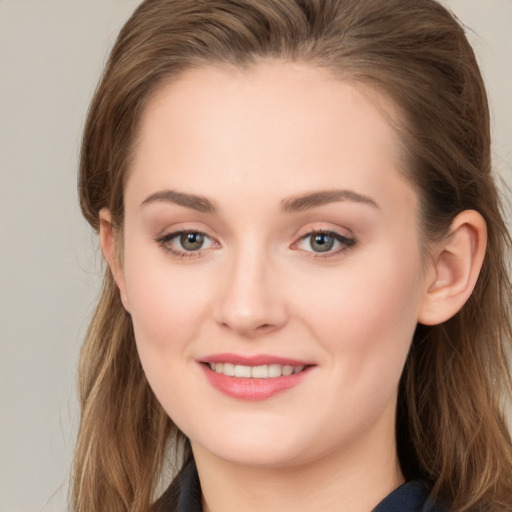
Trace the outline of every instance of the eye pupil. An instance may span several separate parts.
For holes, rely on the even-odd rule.
[[[330,251],[333,247],[335,241],[333,237],[326,234],[320,233],[311,236],[310,240],[311,248],[316,252],[325,252]]]
[[[180,237],[180,243],[183,248],[188,251],[192,251],[199,250],[203,246],[204,240],[204,236],[200,233],[196,233],[190,232],[192,233],[183,233]]]

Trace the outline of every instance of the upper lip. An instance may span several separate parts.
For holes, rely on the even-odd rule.
[[[200,359],[199,362],[204,363],[230,363],[234,365],[251,366],[258,366],[275,364],[285,366],[311,366],[312,362],[290,358],[265,354],[253,355],[244,355],[229,353],[222,353],[208,356]]]

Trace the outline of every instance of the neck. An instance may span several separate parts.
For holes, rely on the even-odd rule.
[[[353,446],[349,449],[335,450],[317,460],[284,467],[265,467],[237,464],[223,460],[198,446],[193,447],[203,494],[203,507],[205,512],[252,512],[264,510],[268,512],[290,512],[298,510],[309,512],[321,510],[325,512],[369,512],[388,494],[404,481],[399,464],[394,441],[388,445],[375,442],[370,442],[366,439],[363,449]]]

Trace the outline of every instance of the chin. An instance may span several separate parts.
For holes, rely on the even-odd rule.
[[[317,462],[341,455],[350,443],[341,443],[340,445],[324,444],[321,439],[312,440],[298,439],[290,439],[286,442],[274,435],[273,438],[265,441],[246,440],[240,443],[218,443],[214,446],[209,438],[209,445],[199,445],[193,442],[192,449],[196,458],[207,452],[209,456],[228,464],[247,468],[273,470],[302,467],[313,467]]]
[[[289,467],[298,465],[306,461],[302,461],[299,453],[294,452],[293,450],[287,451],[278,446],[274,443],[269,443],[266,447],[256,446],[251,446],[247,444],[239,447],[232,446],[214,447],[216,448],[201,447],[200,450],[207,450],[214,457],[232,465],[264,469],[276,469]],[[192,448],[195,455],[197,447],[193,442]]]
[[[200,436],[197,441],[191,441],[193,451],[207,452],[217,458],[229,463],[244,466],[249,466],[260,468],[281,468],[294,466],[306,463],[315,458],[315,451],[321,452],[322,448],[318,442],[305,436],[303,430],[300,437],[289,428],[278,427],[270,428],[264,428],[260,427],[253,429],[238,428],[228,433],[223,429],[218,432],[209,431],[207,436]]]

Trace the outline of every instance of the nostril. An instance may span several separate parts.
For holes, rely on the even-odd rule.
[[[270,324],[262,324],[256,328],[256,330],[263,331],[268,330],[272,328],[272,325]]]
[[[233,325],[228,322],[223,322],[220,324],[223,329],[235,330],[249,335],[250,333],[255,334],[263,334],[272,332],[276,327],[276,326],[270,323],[267,323],[254,326],[247,326]]]

